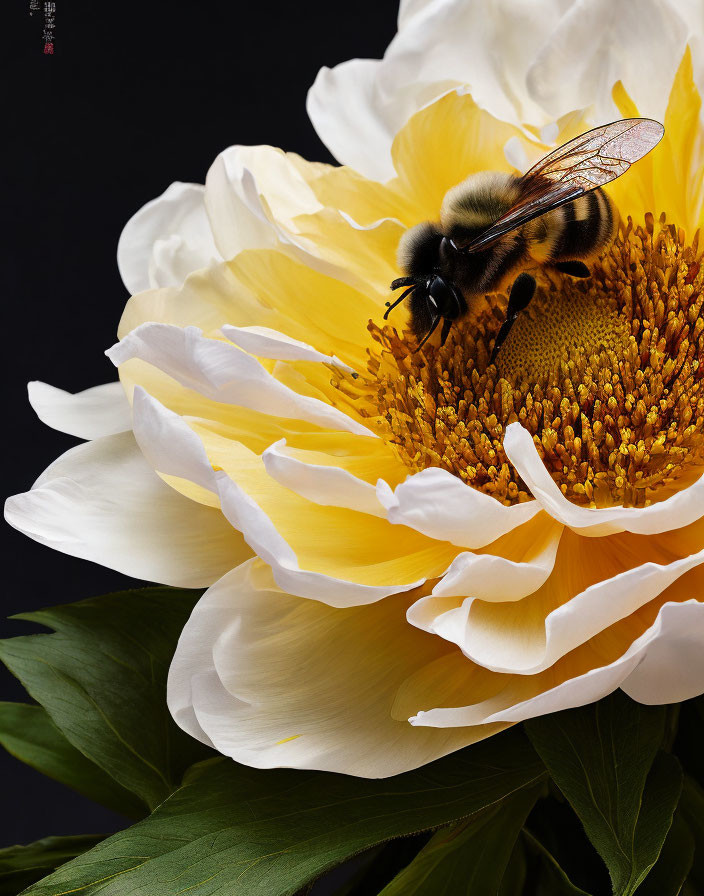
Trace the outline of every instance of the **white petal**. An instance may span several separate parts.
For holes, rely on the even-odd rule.
[[[302,569],[293,550],[278,532],[270,519],[242,488],[223,473],[217,473],[219,495],[223,512],[233,526],[241,531],[250,547],[271,567],[277,585],[288,593],[322,602],[337,608],[367,605],[388,597],[393,594],[409,591],[423,584],[422,580],[403,585],[381,586],[365,585]]]
[[[314,768],[367,777],[386,777],[414,768],[497,731],[497,727],[444,731],[417,729],[391,716],[397,686],[416,668],[434,656],[435,640],[404,624],[406,600],[395,597],[374,606],[344,610],[332,609],[314,601],[297,599],[276,590],[258,561],[244,564],[212,587],[197,605],[182,634],[169,675],[168,704],[179,725],[237,761],[260,768],[279,767]]]
[[[496,716],[516,720],[552,712],[597,700],[619,687],[636,699],[644,697],[646,703],[676,702],[696,696],[704,692],[704,654],[701,647],[704,636],[704,603],[694,600],[681,603],[670,603],[663,605],[653,626],[634,642],[623,657],[611,664],[564,683],[532,701],[528,701]],[[646,683],[655,685],[648,696],[641,688]],[[645,676],[638,673],[641,664],[646,666]],[[659,686],[654,684],[656,678],[660,680]],[[635,685],[631,694],[631,682]]]
[[[280,237],[275,224],[264,212],[254,177],[247,168],[234,173],[228,164],[228,155],[220,154],[209,170],[206,180],[206,205],[219,250],[224,258],[232,258],[245,249],[272,247],[276,246]]]
[[[166,238],[157,240],[154,245],[149,267],[149,279],[151,287],[168,287],[181,285],[190,274],[211,264],[219,263],[220,259],[216,251],[205,250],[202,246],[189,243],[181,235],[174,234]]]
[[[285,153],[271,146],[237,146],[230,147],[218,156],[208,173],[206,184],[205,203],[219,250],[225,258],[232,258],[244,249],[276,246],[279,241],[296,243],[294,218],[298,215],[315,213],[322,207],[310,187]]]
[[[422,580],[403,585],[381,586],[365,585],[302,569],[294,551],[259,505],[235,482],[222,471],[214,472],[199,438],[180,416],[164,407],[141,389],[136,389],[134,404],[134,433],[144,454],[153,468],[164,474],[186,479],[217,494],[223,513],[233,527],[242,533],[246,542],[256,554],[271,566],[277,583],[289,593],[322,601],[338,607],[360,605],[374,602],[395,593],[411,590],[422,584]]]
[[[646,563],[589,587],[566,602],[548,615],[545,621],[545,639],[541,648],[527,641],[517,650],[513,638],[502,644],[499,639],[484,635],[479,626],[473,627],[470,613],[460,646],[468,658],[492,671],[525,675],[537,674],[551,667],[562,657],[620,620],[627,617],[654,599],[685,573],[704,563],[704,550],[666,565]]]
[[[201,441],[197,435],[178,414],[166,408],[138,385],[133,392],[133,426],[135,439],[152,469],[165,475],[188,480],[217,495],[218,487],[214,472]]]
[[[376,82],[380,63],[374,60],[352,59],[333,68],[321,68],[307,96],[307,111],[319,137],[341,164],[349,166],[375,180],[386,181],[394,175],[390,152],[393,136],[403,122],[398,112],[380,97]]]
[[[410,623],[456,644],[466,653],[471,633],[470,612],[475,600],[502,603],[514,603],[537,591],[549,578],[553,570],[563,528],[560,524],[540,520],[519,529],[499,541],[486,553],[476,554],[465,551],[456,558],[429,595],[419,599],[409,609],[407,618]]]
[[[541,127],[574,110],[589,107],[594,125],[619,117],[611,96],[614,83],[621,79],[643,114],[662,120],[674,74],[688,42],[692,49],[695,80],[704,89],[704,0],[645,0],[637,5],[609,0],[492,0],[491,4],[461,0],[403,0],[399,14],[399,32],[388,47],[383,60],[352,60],[320,71],[308,97],[308,113],[321,138],[338,160],[379,181],[393,176],[390,158],[391,139],[414,113],[454,87],[466,85],[480,106],[504,121]]]
[[[458,555],[429,595],[419,599],[409,609],[407,618],[410,623],[456,644],[465,652],[468,641],[470,610],[475,600],[503,603],[515,603],[536,591],[547,581],[553,570],[563,527],[557,523],[541,522],[538,528],[527,525],[498,542],[494,552],[478,554],[467,552]],[[469,595],[463,601],[462,595]]]
[[[238,327],[226,325],[221,328],[223,334],[228,340],[249,353],[261,358],[289,361],[309,361],[319,363],[328,363],[342,368],[351,373],[352,369],[333,355],[327,355],[318,351],[311,346],[276,330],[267,327],[257,326]]]
[[[215,401],[242,406],[276,416],[301,419],[335,430],[370,435],[370,431],[340,411],[315,398],[301,395],[287,387],[265,370],[258,360],[233,345],[205,338],[197,327],[182,328],[166,324],[146,323],[139,326],[105,353],[118,366],[133,358],[138,358],[152,364],[184,385]]]
[[[212,654],[214,643],[230,621],[232,613],[226,601],[220,602],[217,597],[220,592],[211,588],[202,598],[182,632],[169,671],[167,686],[167,701],[169,709],[177,724],[186,732],[201,742],[213,747],[213,743],[198,722],[194,709],[194,694],[224,689],[214,669]],[[235,709],[240,702],[235,698],[230,698]],[[239,569],[250,566],[251,561],[246,561]],[[197,637],[192,636],[197,625]],[[203,607],[203,611],[198,611],[198,607]]]
[[[704,692],[704,651],[702,647],[704,632],[700,602],[697,609],[690,604],[689,619],[682,613],[672,621],[668,631],[653,639],[642,653],[641,659],[621,685],[622,690],[637,702],[650,705],[677,703],[696,697]]]
[[[497,117],[515,123],[528,122],[540,125],[546,123],[546,116],[529,95],[524,78],[545,40],[546,24],[557,21],[567,4],[564,0],[492,0],[491,4],[458,0],[415,1],[410,8],[401,10],[398,32],[381,60],[352,60],[320,71],[308,97],[308,113],[319,135],[338,160],[375,179],[384,181],[393,175],[389,151],[393,137],[411,115],[457,85],[468,85],[476,102]]]
[[[285,452],[286,440],[282,439],[269,447],[262,456],[267,471],[276,481],[300,495],[320,505],[343,507],[381,517],[385,517],[385,510],[378,500],[375,487],[339,467],[309,464],[289,455]]]
[[[616,3],[611,0],[590,0],[573,4],[552,30],[528,72],[527,83],[531,94],[540,105],[556,118],[575,109],[593,106],[594,123],[603,123],[619,117],[619,112],[612,100],[611,91],[615,82],[621,80],[642,115],[662,121],[673,80],[688,41],[704,33],[704,2],[693,0],[689,13],[679,0],[639,0],[636,10],[630,3]]]
[[[28,384],[29,401],[36,414],[42,422],[54,429],[82,439],[93,439],[126,431],[131,430],[131,409],[120,381],[93,387],[78,393],[73,394],[39,381],[33,381]]]
[[[234,531],[219,511],[190,501],[166,485],[146,462],[130,432],[97,439],[71,449],[48,468],[29,492],[9,498],[5,507],[6,520],[13,526],[41,543],[74,556],[84,558],[137,578],[183,587],[200,587],[209,584],[251,554],[238,532]]]
[[[430,537],[468,548],[479,548],[489,544],[508,532],[533,518],[542,508],[536,500],[506,507],[494,498],[466,484],[446,470],[430,467],[410,476],[393,491],[381,480],[377,486],[379,499],[386,508],[389,521],[395,524],[408,526]]]
[[[511,546],[499,544],[502,549],[479,554],[464,552],[459,555],[433,590],[432,594],[436,597],[463,595],[487,601],[517,601],[537,590],[545,582],[552,572],[563,528],[560,524],[554,522],[543,525],[536,536],[535,530],[526,531],[528,543],[521,537],[524,530],[516,531],[516,540],[523,542],[515,553]]]
[[[410,25],[413,19],[417,16],[422,15],[430,4],[431,0],[400,0],[398,16],[398,31]]]
[[[212,165],[207,175],[205,202],[218,249],[224,258],[231,259],[246,249],[273,248],[317,271],[363,290],[368,284],[346,265],[341,265],[321,257],[321,251],[315,242],[299,234],[296,218],[318,212],[323,208],[311,188],[285,152],[269,146],[233,146],[222,153]]]
[[[133,294],[155,287],[178,286],[189,272],[205,267],[220,258],[214,242],[204,204],[204,187],[200,185],[175,182],[160,196],[144,205],[125,225],[118,244],[118,266],[124,283],[129,292]]]
[[[508,163],[520,173],[525,173],[531,166],[531,162],[526,151],[525,145],[517,135],[508,140],[504,146],[504,155]]]
[[[695,600],[680,603],[667,603],[662,606],[653,625],[631,644],[630,648],[615,661],[570,679],[531,698],[495,712],[483,712],[481,703],[474,706],[437,709],[419,713],[411,721],[413,725],[441,727],[491,723],[499,721],[516,722],[597,701],[620,687],[640,702],[676,702],[704,693],[704,653],[701,648],[704,637],[704,604]],[[642,664],[644,672],[638,673]]]
[[[580,507],[567,500],[549,474],[538,453],[530,433],[518,423],[512,423],[507,427],[503,445],[507,456],[539,504],[557,520],[585,536],[598,537],[624,531],[648,535],[687,526],[704,516],[704,476],[667,499],[643,508],[616,507],[600,509]]]

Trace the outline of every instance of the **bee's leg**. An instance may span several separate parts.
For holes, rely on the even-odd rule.
[[[441,318],[438,314],[433,320],[430,328],[422,340],[418,345],[416,350],[420,350],[427,340],[428,340],[435,330]]]
[[[565,261],[561,262],[556,262],[553,266],[558,272],[577,278],[586,278],[591,276],[591,273],[587,265],[580,261]]]
[[[499,350],[509,333],[519,313],[524,310],[533,298],[536,287],[536,281],[531,275],[524,272],[517,277],[512,286],[507,309],[507,317],[497,335],[490,360],[493,363]]]
[[[516,316],[527,307],[534,295],[536,288],[536,281],[532,275],[524,272],[519,275],[514,282],[511,288],[507,309],[507,318],[510,320],[515,320]]]
[[[441,332],[441,346],[444,345],[453,323],[452,319],[444,319],[443,326]]]
[[[490,363],[493,364],[500,348],[511,329],[515,319],[508,318],[502,325],[497,335],[490,359]]]

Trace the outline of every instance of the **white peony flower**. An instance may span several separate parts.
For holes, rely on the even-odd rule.
[[[181,636],[169,682],[169,707],[185,731],[248,765],[320,768],[367,776],[387,776],[415,767],[529,717],[593,701],[620,687],[642,703],[679,701],[704,691],[704,353],[704,268],[695,232],[704,222],[704,132],[691,56],[688,51],[667,85],[666,137],[658,149],[611,186],[625,225],[586,283],[545,276],[528,312],[518,320],[495,365],[488,362],[506,297],[496,297],[476,319],[454,327],[445,346],[413,354],[405,335],[382,323],[400,235],[420,221],[436,218],[445,192],[473,171],[511,167],[503,152],[507,142],[528,157],[548,150],[511,121],[484,110],[464,87],[425,98],[392,140],[393,177],[383,184],[352,169],[313,164],[267,147],[233,148],[216,159],[204,189],[181,185],[131,220],[121,242],[121,270],[143,289],[129,301],[111,351],[132,411],[110,385],[73,397],[41,385],[32,386],[32,402],[47,423],[92,440],[56,460],[31,491],[7,502],[7,520],[37,540],[143,578],[176,585],[210,585]],[[590,113],[575,113],[557,124],[556,142],[587,128]],[[623,83],[612,93],[622,115],[639,114]],[[402,31],[436,4],[402,6]]]

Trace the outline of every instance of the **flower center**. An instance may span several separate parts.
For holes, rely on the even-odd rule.
[[[542,271],[536,297],[518,318],[493,364],[488,363],[494,340],[505,315],[506,296],[490,296],[484,309],[454,326],[444,347],[427,344],[422,352],[413,352],[414,337],[370,322],[369,328],[380,349],[370,353],[366,386],[357,381],[366,415],[412,471],[440,466],[507,504],[529,499],[525,486],[507,459],[502,446],[506,425],[517,420],[529,431],[548,470],[566,497],[578,504],[644,506],[683,476],[704,465],[704,316],[704,266],[696,235],[692,244],[662,217],[656,234],[652,215],[646,215],[645,227],[628,225],[592,268],[592,277],[583,281]]]

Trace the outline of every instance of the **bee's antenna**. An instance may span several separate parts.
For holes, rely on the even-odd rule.
[[[404,287],[422,282],[422,280],[418,278],[414,277],[403,277],[395,279],[390,285],[390,288],[392,291],[402,287]]]
[[[406,289],[393,303],[393,304],[387,301],[385,304],[387,308],[386,312],[384,314],[384,320],[387,320],[391,311],[398,305],[411,293],[420,285],[414,281],[413,284]]]

